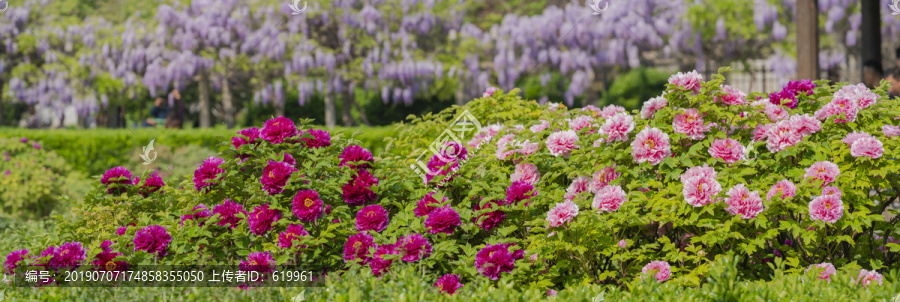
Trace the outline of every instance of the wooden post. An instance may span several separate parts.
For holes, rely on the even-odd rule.
[[[816,0],[798,0],[796,8],[797,16],[797,78],[802,79],[812,79],[814,80],[818,78],[818,50],[819,46],[818,29],[818,9]]]
[[[861,0],[861,15],[862,19],[861,30],[861,63],[872,60],[882,64],[882,59],[881,48],[882,44],[881,29],[881,20],[880,9],[881,1],[875,0]],[[860,64],[861,69],[863,64]]]

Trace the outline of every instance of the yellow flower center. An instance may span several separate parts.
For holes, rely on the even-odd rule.
[[[833,205],[831,205],[833,204],[829,202],[825,202],[824,205],[825,208],[827,209],[831,209]]]
[[[362,242],[358,241],[354,243],[353,246],[354,249],[357,250],[361,247],[361,243]]]
[[[117,266],[115,262],[113,261],[108,261],[105,265],[105,266],[107,270],[112,270],[116,269]]]
[[[372,218],[373,217],[376,215],[376,211],[374,210],[370,211],[366,214],[366,217]]]
[[[312,199],[308,198],[306,198],[304,202],[304,205],[307,207],[311,207],[313,205],[314,201]]]
[[[699,192],[699,193],[703,193],[703,183],[699,183],[697,187]]]
[[[270,171],[268,175],[270,178],[274,178],[274,171]]]
[[[655,143],[652,139],[648,139],[644,144],[648,149],[651,149],[655,147]]]
[[[251,266],[255,266],[259,265],[257,261],[253,260],[251,262],[250,260],[250,264]]]
[[[778,188],[777,186],[777,191],[778,193],[782,193],[783,189],[783,188],[779,186]]]

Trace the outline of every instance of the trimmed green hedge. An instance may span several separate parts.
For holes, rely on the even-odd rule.
[[[213,151],[210,156],[231,146],[221,142],[230,141],[231,137],[235,136],[238,129],[213,128],[205,129],[174,130],[170,129],[95,129],[85,130],[63,129],[37,129],[1,128],[0,137],[18,138],[25,137],[42,142],[43,147],[54,151],[62,157],[76,170],[92,175],[102,174],[106,170],[132,160],[140,160],[143,146],[155,139],[154,148],[166,147],[170,150],[176,150],[182,147],[192,145],[207,148]],[[362,145],[377,155],[384,150],[384,138],[395,134],[395,127],[362,127],[344,128],[338,127],[331,133],[336,134],[342,131],[348,135],[356,131],[363,133],[355,138],[362,141]]]

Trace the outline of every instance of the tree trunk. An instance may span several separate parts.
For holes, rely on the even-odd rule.
[[[355,123],[352,116],[352,101],[348,93],[342,93],[343,104],[342,105],[342,122],[345,127],[352,127]]]
[[[2,102],[3,95],[3,91],[4,83],[1,79],[0,81],[0,126],[2,126],[4,121],[3,100]]]
[[[232,102],[232,95],[230,89],[230,85],[228,80],[227,71],[226,75],[223,80],[222,87],[222,97],[224,116],[223,114],[224,121],[228,128],[230,129],[234,127],[235,121],[234,110]]]
[[[818,50],[819,46],[818,29],[818,14],[817,1],[813,0],[799,0],[796,7],[797,19],[797,55],[798,61],[797,78],[802,79],[810,79],[814,80],[818,78]],[[865,27],[863,27],[863,43],[865,43]],[[865,21],[865,9],[863,9],[863,18]],[[866,4],[866,0],[861,1]]]
[[[324,93],[325,117],[325,123],[328,128],[334,128],[336,125],[336,118],[335,105],[334,100],[330,94],[331,93]]]
[[[465,100],[465,85],[461,78],[458,82],[457,80],[457,86],[454,94],[456,99],[456,105],[461,106],[465,105],[466,101]]]
[[[354,106],[359,113],[360,115],[360,117],[364,125],[368,126],[372,126],[371,125],[365,113],[361,108],[359,104],[354,100],[356,99],[351,99],[351,101]]]
[[[202,128],[208,128],[211,126],[210,111],[211,104],[210,97],[210,93],[209,89],[210,87],[208,71],[202,68],[200,73],[199,94],[199,126]]]
[[[860,62],[863,63],[860,68],[861,82],[864,82],[864,74],[862,71],[865,62],[872,60],[882,65],[882,47],[881,24],[882,20],[880,12],[882,1],[874,0],[860,0],[862,22],[860,30],[861,32],[861,58]]]
[[[107,107],[107,123],[106,123],[108,128],[117,128],[119,115],[118,112],[118,106],[114,104],[110,101]]]

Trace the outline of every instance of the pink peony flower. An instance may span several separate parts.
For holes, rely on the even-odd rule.
[[[774,125],[770,124],[759,124],[750,132],[753,136],[752,140],[755,142],[759,142],[762,141],[767,140],[769,131],[772,127]]]
[[[745,96],[746,98],[746,94],[737,89],[732,87],[728,85],[724,85],[721,87],[724,94],[715,96],[715,101],[721,102],[726,105],[742,105],[746,103]]]
[[[688,169],[681,177],[683,188],[682,192],[687,203],[695,207],[699,207],[717,202],[714,198],[722,189],[721,185],[716,180],[716,173],[714,169],[705,165],[702,167],[698,166]]]
[[[369,248],[375,246],[374,239],[371,235],[363,232],[348,237],[344,247],[344,261],[348,262],[356,260],[360,260],[364,264],[370,260]]]
[[[657,128],[647,128],[638,133],[631,145],[632,147],[632,155],[636,163],[648,162],[653,165],[660,163],[663,159],[672,155],[668,135]]]
[[[828,186],[822,189],[822,195],[833,195],[837,198],[839,199],[842,197],[842,193],[840,189],[838,187],[832,186]]]
[[[394,244],[385,244],[377,247],[375,252],[369,263],[371,271],[374,276],[378,276],[382,275],[387,272],[392,264],[393,260],[391,259],[386,259],[382,256],[387,255],[395,255],[399,254],[399,252]]]
[[[298,170],[288,163],[282,162],[278,162],[270,160],[264,170],[263,175],[260,180],[263,186],[263,190],[267,192],[269,196],[278,194],[282,192],[285,185],[290,178],[292,173]]]
[[[491,97],[498,91],[498,88],[494,87],[488,87],[485,91],[482,96],[482,98],[486,98]]]
[[[127,231],[127,227],[126,226],[122,226],[122,227],[117,228],[116,233],[118,236],[122,236],[125,235]]]
[[[403,261],[412,262],[427,258],[432,254],[432,247],[427,239],[422,234],[410,234],[399,239],[395,245]]]
[[[212,214],[209,210],[208,207],[203,204],[195,206],[190,214],[182,215],[181,218],[181,224],[183,227],[185,220],[191,220],[198,221],[200,226],[201,226],[205,223],[199,219],[203,218],[207,218],[212,216]]]
[[[567,131],[556,132],[552,134],[547,138],[546,145],[551,155],[567,157],[570,155],[571,151],[579,147],[576,143],[578,142],[578,136],[574,131],[571,130]]]
[[[150,174],[148,178],[146,178],[139,188],[139,190],[143,197],[147,197],[151,194],[159,191],[165,184],[159,175],[157,171],[155,171]]]
[[[452,295],[458,290],[464,286],[464,284],[460,283],[460,279],[459,275],[451,274],[446,274],[438,279],[434,286],[438,288],[440,292],[446,293],[447,294]]]
[[[477,216],[472,219],[474,223],[483,229],[488,231],[500,225],[506,216],[505,212],[501,210],[496,210],[490,212],[484,213]],[[492,200],[487,202],[483,206],[479,203],[477,203],[474,209],[476,212],[487,209],[493,209],[498,208],[503,204],[498,200]]]
[[[199,191],[209,186],[216,185],[219,183],[213,182],[218,176],[218,175],[224,173],[224,169],[220,168],[220,165],[224,163],[223,159],[212,156],[202,162],[202,163],[194,173],[193,179],[195,190]]]
[[[775,153],[785,150],[786,148],[794,146],[800,142],[803,138],[798,127],[799,125],[789,120],[776,122],[769,130],[767,136],[766,146],[770,152]]]
[[[763,202],[759,195],[758,191],[751,192],[746,188],[744,184],[738,184],[727,192],[728,197],[724,200],[729,207],[725,209],[732,215],[739,215],[740,213],[742,219],[751,219],[757,217],[764,209]]]
[[[723,139],[718,139],[713,141],[708,151],[711,156],[715,158],[721,159],[728,164],[732,164],[738,161],[745,159],[744,152],[744,147],[738,141],[728,138]]]
[[[533,197],[538,195],[538,190],[531,184],[527,182],[522,181],[513,182],[507,189],[505,201],[505,205],[517,205],[521,202],[529,199]],[[531,203],[526,201],[525,206],[527,206]]]
[[[424,222],[424,226],[428,228],[428,232],[434,234],[442,233],[451,234],[455,231],[456,227],[461,224],[459,213],[448,205],[443,207],[437,208],[430,212]]]
[[[356,170],[354,177],[346,184],[342,188],[342,197],[344,202],[352,206],[359,206],[377,200],[378,195],[371,189],[374,186],[378,185],[379,180],[372,175],[371,173],[364,169]]]
[[[509,247],[516,245],[515,243],[507,243],[494,245],[488,244],[476,254],[475,266],[478,272],[492,280],[496,280],[505,272],[511,272],[515,267],[515,261],[519,260],[524,258],[524,251],[519,249],[514,252],[509,252]]]
[[[558,292],[557,291],[552,289],[548,289],[547,292],[547,296],[557,296],[558,294]]]
[[[668,83],[679,87],[686,90],[692,91],[695,95],[699,93],[701,88],[701,85],[703,81],[703,77],[695,70],[690,72],[686,73],[679,72],[668,79]]]
[[[863,286],[864,289],[872,285],[877,282],[880,287],[883,282],[883,276],[876,271],[868,271],[862,268],[856,281],[857,284]]]
[[[839,91],[835,92],[834,99],[846,99],[856,104],[861,109],[867,108],[875,104],[880,96],[872,92],[863,84],[860,83],[855,85],[847,85],[842,87]]]
[[[879,140],[873,137],[867,137],[865,138],[861,138],[857,140],[852,144],[850,148],[850,152],[853,157],[868,157],[874,159],[880,158],[883,155],[884,151],[883,143]]]
[[[241,145],[248,144],[252,144],[257,142],[256,140],[260,138],[260,129],[254,127],[243,129],[238,131],[237,134],[242,136],[237,136],[232,138],[232,144],[235,149],[239,149]]]
[[[777,196],[783,199],[791,198],[796,196],[796,192],[797,188],[793,183],[786,179],[778,182],[772,186],[767,195],[767,200],[771,201],[772,198]]]
[[[619,209],[619,207],[627,201],[627,195],[621,187],[617,185],[609,185],[598,190],[593,200],[592,207],[603,212],[613,212]]]
[[[212,213],[220,215],[220,220],[216,223],[221,226],[229,225],[230,228],[235,228],[242,219],[236,215],[239,213],[247,214],[243,206],[234,202],[227,198],[222,204],[214,206]]]
[[[483,144],[488,142],[502,130],[503,126],[499,124],[493,124],[495,125],[490,125],[481,129],[467,144],[471,148],[479,149]]]
[[[278,246],[283,249],[287,249],[293,247],[293,241],[296,240],[300,241],[299,236],[309,236],[309,234],[302,225],[298,224],[292,224],[283,232],[279,233],[278,240]],[[300,248],[305,248],[306,246],[304,245]]]
[[[356,221],[355,226],[358,231],[362,232],[372,230],[378,232],[382,231],[389,225],[389,219],[387,210],[380,205],[369,205],[360,209],[356,215]]]
[[[428,215],[433,209],[438,208],[440,203],[447,201],[447,196],[443,197],[442,201],[438,202],[433,196],[434,192],[430,192],[417,202],[417,206],[414,210],[415,217],[420,217]]]
[[[777,105],[772,104],[768,102],[765,106],[765,113],[767,117],[771,122],[775,122],[789,118],[789,113],[784,107]]]
[[[23,261],[29,258],[29,250],[25,249],[19,249],[21,250],[16,250],[7,255],[6,259],[4,263],[4,268],[7,275],[12,275],[19,266],[18,264]]]
[[[331,145],[331,140],[329,132],[324,130],[316,129],[308,129],[301,137],[307,134],[311,135],[313,138],[300,138],[308,148],[316,148],[327,147]]]
[[[835,266],[830,263],[821,263],[817,264],[813,264],[808,267],[806,271],[812,270],[819,273],[818,279],[826,280],[830,283],[831,279],[830,278],[836,271]]]
[[[579,131],[583,129],[593,127],[592,123],[593,118],[589,116],[580,116],[573,119],[567,119],[568,124],[570,129],[575,131]]]
[[[544,120],[540,120],[540,123],[532,126],[528,129],[534,133],[542,132],[543,131],[550,127],[550,125],[548,121]]]
[[[514,172],[511,176],[511,182],[523,181],[533,185],[536,185],[540,178],[541,174],[537,167],[535,165],[528,163],[520,163],[515,166]]]
[[[833,224],[842,217],[844,208],[839,196],[835,195],[822,195],[815,198],[809,204],[809,209],[811,220],[819,220]]]
[[[267,252],[254,252],[249,254],[247,260],[242,260],[239,264],[239,270],[245,272],[249,272],[253,271],[261,273],[264,276],[273,272],[274,272],[276,263],[272,256],[270,252],[266,251]]]
[[[609,142],[613,142],[617,141],[624,142],[628,141],[628,134],[635,128],[635,123],[631,115],[623,113],[619,113],[607,119],[605,123],[600,128],[600,133],[607,136],[606,141]]]
[[[617,179],[621,176],[621,173],[616,172],[614,167],[608,166],[598,171],[593,173],[589,188],[591,192],[596,194],[601,189],[607,186],[611,182]]]
[[[161,258],[166,255],[168,246],[172,238],[165,228],[159,225],[150,225],[137,231],[133,240],[134,247],[134,251],[142,250],[151,254],[154,254]]]
[[[835,123],[843,123],[854,122],[860,109],[857,103],[847,98],[836,98],[824,106],[814,113],[814,116],[818,119],[822,120],[836,115]]]
[[[802,136],[808,136],[812,134],[821,130],[821,122],[808,114],[804,114],[802,115],[797,115],[791,116],[789,120],[795,125]]]
[[[125,193],[128,187],[135,185],[139,182],[139,179],[131,174],[131,172],[124,167],[118,166],[105,172],[101,179],[101,184],[106,185],[108,194],[118,194]]]
[[[853,143],[862,138],[871,138],[873,137],[869,134],[865,132],[851,132],[846,135],[841,141],[845,143],[849,146],[852,146]]]
[[[662,108],[667,107],[668,103],[667,99],[663,96],[652,98],[643,104],[641,111],[641,118],[646,120],[652,118],[655,112]]]
[[[895,137],[900,136],[900,127],[896,126],[888,125],[883,125],[882,128],[883,134],[887,137]]]
[[[566,201],[562,203],[557,203],[556,206],[549,211],[546,219],[549,223],[550,227],[558,227],[570,222],[572,220],[578,215],[579,210],[578,205],[571,201]]]
[[[811,177],[820,180],[824,181],[822,185],[823,187],[828,184],[833,183],[840,174],[839,167],[835,164],[829,161],[821,161],[815,163],[810,167],[805,170],[805,178]]]
[[[258,236],[265,235],[267,231],[271,230],[273,226],[282,216],[281,212],[276,209],[270,209],[268,203],[254,207],[248,218],[248,223],[250,231]]]
[[[285,141],[285,139],[291,138],[297,135],[298,131],[293,121],[291,119],[281,116],[269,120],[264,123],[264,127],[261,129],[259,134],[261,138],[273,144],[280,144]]]
[[[606,106],[599,112],[596,114],[600,117],[607,118],[609,118],[619,113],[625,112],[625,108],[617,105],[612,104]]]
[[[371,167],[368,162],[374,161],[374,159],[371,152],[365,148],[361,147],[357,145],[350,145],[345,148],[342,153],[339,157],[341,161],[339,166],[342,167],[346,166],[350,167],[354,169],[362,169]],[[364,162],[366,163],[353,164],[351,162]]]
[[[684,109],[684,113],[676,114],[673,121],[673,128],[676,133],[681,133],[685,134],[690,138],[695,140],[704,138],[705,136],[704,132],[710,131],[708,127],[704,125],[704,121],[698,110],[693,108]]]
[[[625,248],[627,247],[627,243],[626,240],[623,239],[619,241],[617,245],[618,245],[619,248]]]
[[[307,222],[312,222],[321,217],[324,209],[323,202],[320,198],[318,192],[314,190],[299,190],[292,200],[292,212],[300,221]]]
[[[658,282],[662,282],[666,281],[670,278],[671,274],[671,268],[669,264],[665,261],[652,261],[646,265],[642,269],[642,274],[641,278],[643,281],[643,275],[649,275],[654,277]]]
[[[570,186],[568,187],[564,196],[566,200],[573,200],[578,194],[589,190],[592,179],[588,177],[584,176],[580,176],[575,178]]]

